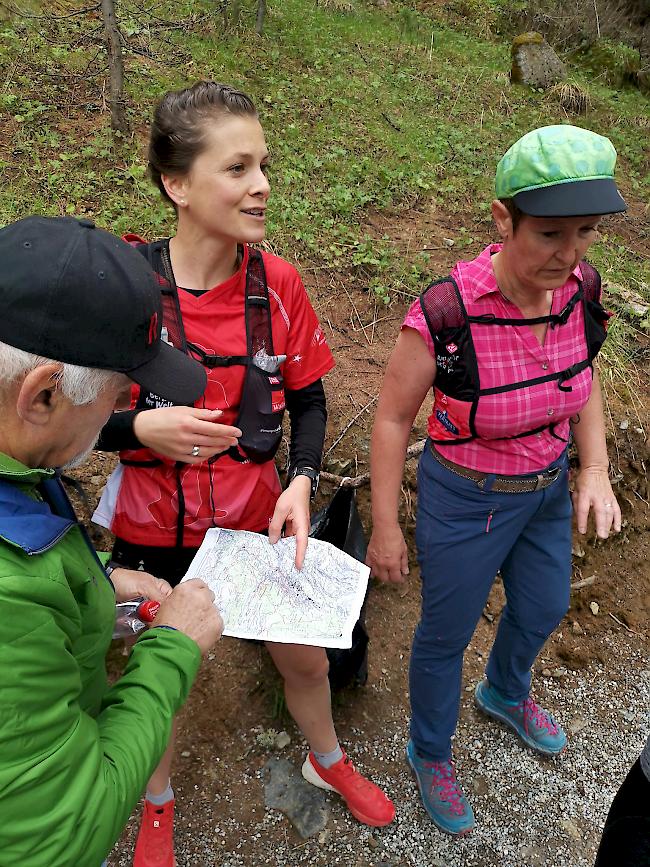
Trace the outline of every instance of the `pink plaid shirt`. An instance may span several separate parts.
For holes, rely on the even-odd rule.
[[[570,380],[571,391],[561,391],[556,380],[521,389],[480,397],[475,423],[479,438],[468,443],[450,446],[436,444],[436,450],[455,463],[483,472],[510,475],[535,473],[546,467],[559,457],[565,447],[569,434],[569,419],[579,413],[589,399],[592,385],[592,369],[587,368]],[[584,359],[587,353],[582,304],[577,304],[565,325],[548,328],[543,346],[527,326],[472,325],[472,335],[478,363],[480,388],[493,388],[558,372]],[[472,262],[458,262],[452,271],[469,315],[476,316],[488,313],[501,318],[523,318],[519,308],[500,293],[492,268],[491,255],[499,251],[502,245],[489,246]],[[431,354],[435,358],[434,345],[418,299],[411,305],[402,326],[415,329],[423,338]],[[559,313],[577,289],[581,275],[579,265],[565,284],[554,291],[551,313]],[[536,428],[550,422],[554,423],[555,436],[548,430],[522,438],[498,439]],[[431,434],[433,409],[428,423]]]

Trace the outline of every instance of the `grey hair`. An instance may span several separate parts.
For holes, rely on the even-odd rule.
[[[41,366],[54,363],[62,365],[60,371],[55,375],[53,386],[61,390],[64,396],[68,398],[72,404],[78,406],[88,404],[96,400],[106,388],[127,379],[123,374],[107,370],[88,368],[61,362],[27,352],[7,344],[0,342],[0,393],[10,384]]]

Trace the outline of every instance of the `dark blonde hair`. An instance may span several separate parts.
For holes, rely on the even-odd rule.
[[[255,105],[248,95],[228,85],[211,81],[200,81],[182,91],[168,91],[156,105],[151,128],[148,155],[149,174],[165,199],[174,204],[168,195],[162,182],[162,175],[177,176],[187,174],[196,158],[205,148],[208,121],[214,120],[226,114],[257,117]]]

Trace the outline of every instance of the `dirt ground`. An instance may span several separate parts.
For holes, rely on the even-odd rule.
[[[177,839],[180,865],[338,863],[347,865],[448,863],[425,858],[383,861],[371,842],[364,844],[365,855],[316,856],[304,863],[302,842],[282,815],[259,830],[265,811],[260,771],[270,752],[256,741],[256,733],[269,729],[286,730],[293,740],[287,755],[298,764],[304,747],[293,723],[283,715],[279,679],[261,646],[225,638],[205,661],[182,717],[174,779],[178,800]],[[637,670],[646,656],[650,591],[647,462],[649,458],[647,420],[637,408],[648,407],[647,346],[639,345],[639,367],[629,375],[636,400],[608,391],[609,443],[616,492],[624,514],[624,532],[603,544],[590,535],[574,541],[574,582],[593,578],[593,582],[572,593],[571,610],[542,653],[534,673],[537,681],[558,688],[595,662],[609,667],[625,645]],[[409,302],[402,297],[386,308],[363,289],[363,275],[344,283],[308,263],[298,263],[338,364],[325,381],[329,404],[328,440],[324,469],[351,477],[367,470],[369,434],[383,369]],[[407,667],[412,632],[418,618],[419,596],[417,569],[412,556],[410,580],[401,588],[372,587],[369,604],[369,685],[335,696],[335,718],[342,743],[367,745],[380,741],[396,728],[405,732],[408,718]],[[374,217],[368,229],[388,235],[406,256],[425,247],[431,254],[431,278],[446,274],[456,258],[470,258],[489,240],[487,224],[471,228],[476,242],[462,252],[446,245],[442,239],[458,237],[458,226],[449,225],[433,211]],[[480,679],[504,600],[501,584],[497,581],[465,662],[465,681],[470,685]],[[99,453],[91,464],[75,472],[94,502],[115,459]],[[407,774],[403,761],[381,762],[370,750],[363,753],[363,769],[388,782]],[[401,510],[412,550],[416,460],[407,465]],[[139,815],[137,810],[109,864],[128,865]],[[368,488],[360,488],[358,497],[364,524],[369,528]],[[122,647],[115,645],[109,666],[116,675],[124,661]],[[425,437],[427,409],[419,415],[411,441]],[[334,834],[344,812],[339,805],[331,804]],[[647,239],[637,237],[638,253],[650,255]],[[295,860],[273,855],[276,847],[295,852]],[[324,503],[335,488],[324,482],[319,499]],[[462,704],[461,726],[473,713]],[[460,756],[470,747],[460,742],[455,746]],[[628,234],[627,224],[618,224],[617,231]],[[507,863],[478,860],[464,863]]]

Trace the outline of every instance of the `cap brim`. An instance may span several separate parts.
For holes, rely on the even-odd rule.
[[[135,369],[126,371],[126,375],[143,388],[175,404],[184,405],[191,405],[204,393],[207,383],[207,373],[200,363],[177,349],[161,341],[159,350],[155,358]]]
[[[566,182],[519,193],[513,197],[518,208],[527,215],[541,217],[561,217],[601,215],[625,211],[627,207],[614,182],[611,178]]]

